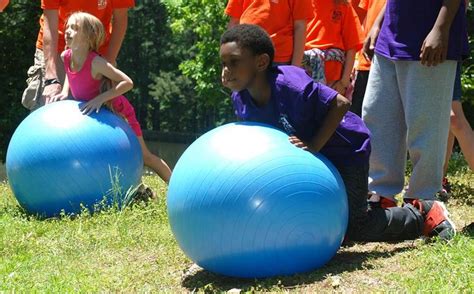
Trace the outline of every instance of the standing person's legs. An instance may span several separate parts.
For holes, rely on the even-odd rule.
[[[363,102],[362,117],[371,133],[371,139],[372,151],[370,159],[369,182],[369,191],[380,196],[391,198],[393,201],[395,195],[401,192],[404,186],[404,178],[406,158],[406,128],[403,108],[398,87],[397,74],[395,67],[395,62],[376,54],[374,57],[368,80],[367,88]]]
[[[352,104],[350,110],[350,111],[354,113],[360,117],[362,116],[362,107],[363,101],[365,94],[368,81],[369,73],[369,71],[357,71],[354,87],[354,90],[352,96]]]
[[[441,183],[443,175],[443,167],[448,136],[450,106],[452,99],[454,80],[446,77],[455,77],[456,62],[448,60],[434,67],[423,66],[419,61],[396,61],[396,68],[399,87],[405,115],[407,128],[407,141],[410,158],[413,164],[413,170],[405,197],[409,199],[434,199],[437,193],[441,188]]]
[[[36,49],[34,59],[34,64],[28,69],[27,73],[28,77],[26,81],[27,83],[27,87],[24,91],[22,95],[22,103],[24,107],[32,111],[36,110],[45,104],[44,98],[42,96],[44,88],[45,76],[45,63],[43,51],[37,48]],[[63,63],[59,63],[57,69],[58,77],[61,83],[64,84],[65,75]]]

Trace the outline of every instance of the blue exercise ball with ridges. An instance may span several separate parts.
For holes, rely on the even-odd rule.
[[[8,146],[6,161],[7,177],[12,190],[20,205],[29,213],[44,217],[58,216],[62,211],[67,214],[79,213],[83,208],[93,210],[98,207],[105,207],[115,203],[121,206],[126,199],[127,191],[131,191],[140,183],[143,167],[143,160],[140,145],[137,138],[126,121],[104,108],[89,115],[83,115],[80,110],[81,103],[69,100],[49,104],[33,112],[25,118],[15,131]]]
[[[335,167],[323,155],[307,152],[292,145],[285,133],[266,125],[248,122],[240,122],[221,126],[201,136],[186,150],[176,165],[169,185],[167,202],[170,225],[179,245],[188,257],[207,270],[229,276],[255,278],[306,272],[323,266],[334,256],[343,241],[348,221],[348,209],[347,198],[343,182]]]

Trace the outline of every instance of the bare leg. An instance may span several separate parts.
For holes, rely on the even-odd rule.
[[[471,170],[474,170],[474,133],[472,129],[463,112],[462,105],[460,101],[453,101],[452,106],[452,112],[455,114],[451,116],[451,125],[450,129],[458,141],[465,158]]]
[[[144,140],[142,136],[139,136],[138,139],[140,143],[143,155],[144,162],[145,166],[149,167],[150,168],[158,174],[161,179],[167,183],[169,182],[171,175],[171,171],[169,167],[165,161],[152,153],[150,151],[147,147]]]
[[[443,168],[443,175],[446,177],[449,164],[449,161],[451,157],[454,145],[455,139],[455,137],[452,131],[450,131],[448,137],[447,147],[445,161]],[[453,117],[453,113],[451,110],[451,118]]]

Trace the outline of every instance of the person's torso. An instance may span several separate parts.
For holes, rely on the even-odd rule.
[[[342,37],[343,26],[347,11],[347,5],[341,4],[335,4],[333,0],[312,0],[314,15],[313,19],[307,23],[306,45],[304,49],[308,50],[314,48],[324,49],[331,48],[337,48],[345,50]]]
[[[78,71],[73,71],[71,68],[71,59],[72,53],[71,49],[67,49],[64,55],[64,60],[65,70],[68,80],[70,89],[74,99],[84,101],[88,101],[96,97],[100,94],[100,90],[101,80],[95,79],[92,75],[92,63],[94,59],[99,55],[94,52],[90,52],[87,57],[82,66]]]
[[[257,107],[253,101],[250,93],[246,90],[233,94],[232,99],[237,116],[242,120],[255,121],[268,124],[284,131],[290,135],[295,135],[305,141],[311,141],[322,125],[327,113],[324,107],[318,108],[316,103],[304,97],[306,90],[311,87],[314,82],[302,69],[290,66],[279,66],[271,76],[272,93],[270,101],[263,107]],[[321,153],[326,156],[335,164],[354,164],[365,162],[370,152],[370,137],[369,132],[360,118],[349,111],[344,117],[336,131],[322,149]],[[317,91],[326,97],[338,95],[335,91],[326,87],[321,88],[321,84]]]
[[[439,13],[442,6],[443,0],[388,0],[384,19],[380,33],[376,45],[376,53],[380,54],[388,58],[395,60],[420,60],[420,56],[422,45],[424,41],[432,29],[437,19]],[[463,51],[465,51],[467,41],[466,22],[464,11],[465,4],[462,0],[459,9],[451,25],[449,37],[448,52],[448,59],[455,60],[459,60],[464,55],[468,53]]]
[[[65,50],[64,30],[68,17],[74,12],[83,11],[81,12],[86,12],[95,16],[101,21],[105,28],[106,36],[104,43],[98,51],[102,54],[106,54],[107,49],[110,38],[112,13],[113,13],[113,5],[112,0],[90,0],[86,1],[74,0],[59,0],[58,19],[58,52]],[[37,48],[43,49],[43,42],[42,40],[43,36],[44,16],[41,16],[40,23],[40,30],[37,42]]]

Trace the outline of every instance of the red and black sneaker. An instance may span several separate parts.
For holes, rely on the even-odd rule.
[[[369,207],[374,208],[377,206],[381,207],[381,208],[385,209],[393,207],[397,207],[397,204],[395,200],[391,198],[380,196],[377,194],[373,193],[369,193],[368,195],[368,199]]]
[[[419,210],[423,216],[425,221],[424,220],[423,236],[430,237],[437,236],[443,240],[447,241],[451,239],[455,236],[455,224],[451,221],[449,217],[449,213],[445,206],[443,202],[434,200],[413,200],[412,202],[413,206]]]

